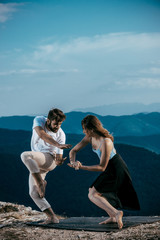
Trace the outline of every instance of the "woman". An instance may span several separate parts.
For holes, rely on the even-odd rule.
[[[103,127],[101,123],[97,117],[92,115],[87,115],[82,121],[82,126],[85,136],[80,143],[79,143],[71,150],[69,154],[70,158],[70,162],[68,165],[78,170],[79,169],[90,171],[98,171],[102,172],[98,177],[93,183],[89,189],[89,194],[88,196],[91,201],[99,207],[106,211],[109,216],[108,219],[99,224],[106,224],[112,222],[117,222],[119,229],[123,228],[122,216],[123,218],[123,211],[116,209],[119,208],[123,208],[130,209],[139,210],[140,208],[137,196],[135,191],[132,185],[131,178],[127,167],[125,163],[114,147],[113,140],[113,136],[105,129]],[[92,149],[98,156],[100,160],[99,164],[90,166],[85,166],[80,162],[76,160],[76,153],[85,146],[91,142]]]

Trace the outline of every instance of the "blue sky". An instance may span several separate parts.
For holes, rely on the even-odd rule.
[[[78,108],[82,108],[116,103],[137,102],[148,104],[155,102],[160,102],[160,0],[87,0],[64,0],[36,1],[0,1],[0,116],[21,115],[29,115],[46,114],[50,108],[55,107],[61,108],[65,112]]]

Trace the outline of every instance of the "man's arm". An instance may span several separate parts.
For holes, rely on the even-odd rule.
[[[37,126],[34,128],[39,137],[42,139],[46,142],[52,145],[58,147],[56,148],[64,149],[71,148],[72,145],[68,144],[60,144],[51,137],[50,135],[46,133],[42,127],[38,126]]]

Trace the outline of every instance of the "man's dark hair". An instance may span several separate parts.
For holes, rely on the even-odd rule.
[[[66,118],[65,114],[60,110],[56,108],[52,109],[51,109],[48,114],[48,119],[51,121],[56,120],[57,122],[61,122],[65,120]]]

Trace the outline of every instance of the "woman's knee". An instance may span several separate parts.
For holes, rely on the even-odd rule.
[[[99,193],[98,193],[94,187],[90,188],[89,189],[88,197],[92,202],[93,198],[94,198],[99,195],[101,194]]]
[[[89,189],[88,197],[91,201],[93,197],[93,192],[92,188],[89,188]]]

